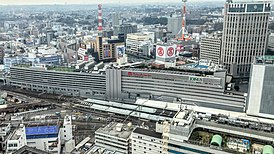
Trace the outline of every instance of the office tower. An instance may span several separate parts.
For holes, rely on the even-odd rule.
[[[247,113],[251,115],[260,116],[267,118],[274,118],[274,83],[273,76],[274,78],[274,56],[263,56],[265,57],[260,57],[256,58],[255,62],[252,66],[249,89],[248,104],[248,108]]]
[[[249,75],[251,64],[256,56],[264,56],[267,45],[268,29],[268,21],[270,13],[271,7],[269,2],[250,2],[234,3],[230,1],[226,3],[224,14],[224,21],[222,41],[221,62],[228,68],[228,73],[236,77],[248,77]]]
[[[112,16],[112,26],[116,26],[120,24],[120,14],[118,13],[113,13]]]
[[[168,18],[168,23],[167,27],[169,32],[172,32],[173,35],[177,35],[178,33],[178,36],[181,36],[181,32],[180,31],[182,28],[182,17],[180,16],[173,16]]]
[[[49,31],[46,33],[47,43],[49,46],[50,44],[50,43],[53,39],[54,35],[53,31]]]
[[[115,36],[120,35],[118,34],[123,34],[126,40],[127,37],[127,34],[134,33],[138,32],[137,31],[137,25],[127,24],[123,24],[121,25],[117,25],[113,27],[113,32]]]
[[[202,38],[201,42],[200,53],[200,59],[204,59],[213,60],[211,61],[215,63],[215,64],[219,64],[220,55],[221,49],[221,40],[220,38],[216,38],[213,37],[209,38]]]

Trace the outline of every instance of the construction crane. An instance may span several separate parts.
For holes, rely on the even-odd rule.
[[[188,33],[186,27],[186,4],[187,0],[182,0],[183,4],[182,11],[182,27],[180,31],[178,32],[177,36],[178,36],[181,32],[182,34],[180,38],[177,37],[177,41],[178,40],[182,41],[186,41],[190,40],[190,36],[189,38]]]

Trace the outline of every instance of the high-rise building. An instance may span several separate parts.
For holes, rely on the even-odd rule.
[[[263,56],[265,57],[260,57],[256,58],[255,62],[252,66],[250,81],[248,103],[248,108],[247,113],[251,115],[260,116],[267,118],[274,118],[274,92],[273,94],[274,88],[274,79],[273,81],[274,73],[274,56]]]
[[[271,7],[270,2],[237,2],[227,1],[225,6],[224,17],[224,21],[222,41],[221,61],[227,68],[230,74],[236,77],[248,77],[249,75],[251,65],[255,57],[264,55],[267,46],[268,30],[268,23]]]
[[[46,35],[47,41],[48,46],[53,39],[54,35],[53,31],[47,31]]]
[[[113,32],[115,36],[120,35],[118,34],[123,34],[126,40],[127,36],[127,34],[133,33],[137,33],[137,25],[127,24],[123,24],[121,25],[117,25],[113,27]]]
[[[167,27],[169,32],[172,32],[172,35],[177,35],[178,33],[178,36],[181,36],[181,32],[180,31],[182,28],[182,17],[180,16],[173,16],[169,18],[168,19],[168,23]]]
[[[215,64],[219,64],[220,55],[221,49],[221,40],[220,38],[216,38],[213,37],[209,38],[202,38],[201,42],[200,53],[200,59],[205,59],[212,60]]]
[[[116,26],[120,24],[120,14],[118,13],[113,13],[112,16],[112,26]]]

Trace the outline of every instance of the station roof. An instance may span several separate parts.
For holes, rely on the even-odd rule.
[[[263,154],[274,154],[274,150],[272,146],[270,145],[265,145],[263,148]]]
[[[59,127],[57,126],[40,126],[36,127],[26,127],[26,133],[27,137],[29,135],[41,135],[54,134],[58,134]]]
[[[222,137],[219,135],[214,135],[212,138],[211,142],[209,143],[212,144],[218,144],[216,145],[221,146],[222,142]]]

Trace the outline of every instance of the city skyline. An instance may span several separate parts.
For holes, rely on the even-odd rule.
[[[165,3],[179,3],[182,1],[178,0],[169,0],[171,1],[164,0],[166,1],[158,0],[139,0],[138,2],[134,1],[122,0],[102,0],[99,2],[96,0],[85,1],[69,0],[57,0],[59,1],[51,0],[40,1],[30,0],[21,0],[23,1],[16,0],[13,0],[9,1],[2,1],[0,5],[43,5],[48,4],[52,5],[57,4],[96,4],[100,3],[105,4],[109,4],[122,3],[126,4],[147,3],[160,3],[158,2]],[[200,1],[207,2],[212,2],[212,0],[192,0],[189,2],[202,2]],[[225,2],[225,0],[215,0],[213,1],[220,2]]]

